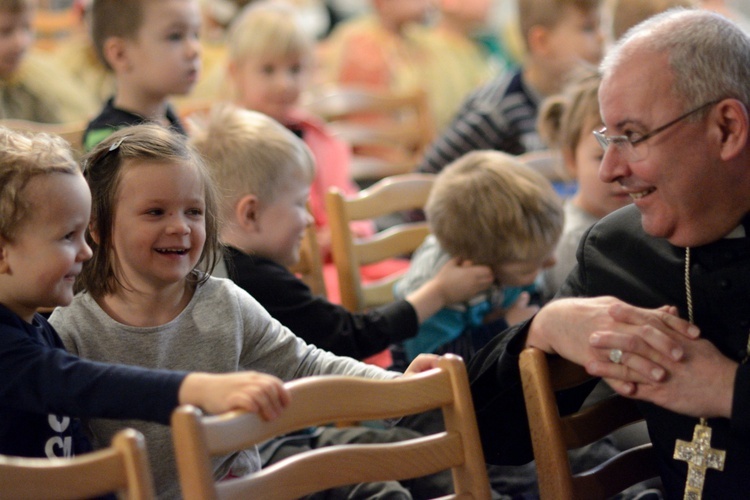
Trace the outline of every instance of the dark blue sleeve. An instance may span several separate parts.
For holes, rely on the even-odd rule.
[[[151,370],[130,366],[106,364],[81,359],[65,351],[57,334],[42,316],[36,315],[35,325],[29,325],[6,310],[0,311],[0,400],[6,409],[41,414],[54,413],[78,417],[89,417],[148,420],[168,424],[172,410],[178,405],[178,390],[187,373],[162,370]]]

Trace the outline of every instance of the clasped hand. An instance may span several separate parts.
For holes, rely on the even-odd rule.
[[[699,329],[677,315],[676,307],[666,306],[656,309],[647,309],[631,306],[613,297],[560,299],[549,304],[532,320],[527,344],[561,356],[585,367],[590,374],[604,378],[615,391],[624,396],[648,401],[681,414],[710,417],[721,416],[730,417],[735,374],[738,364],[722,355],[712,343],[699,337]],[[609,359],[613,348],[622,351],[620,362],[616,364]]]

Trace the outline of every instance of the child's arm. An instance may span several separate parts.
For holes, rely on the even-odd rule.
[[[289,394],[282,381],[276,377],[258,372],[249,371],[226,374],[214,374],[195,372],[187,375],[180,386],[178,398],[180,404],[192,404],[201,408],[207,412],[215,414],[235,409],[241,409],[258,413],[264,420],[271,420],[277,417],[289,403]]]
[[[491,269],[486,266],[478,266],[469,261],[459,262],[458,258],[451,258],[438,272],[434,277],[406,297],[415,310],[420,324],[440,310],[451,304],[467,300],[490,287],[494,279]]]

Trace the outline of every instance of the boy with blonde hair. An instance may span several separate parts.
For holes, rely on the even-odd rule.
[[[215,110],[206,129],[197,133],[192,141],[206,161],[223,195],[220,208],[224,224],[219,236],[226,247],[224,258],[228,276],[252,295],[278,320],[308,342],[337,354],[362,359],[381,351],[390,345],[416,334],[419,324],[446,305],[465,300],[488,287],[492,279],[489,267],[473,266],[469,258],[460,263],[450,259],[435,273],[435,277],[406,295],[405,299],[364,313],[353,313],[320,297],[315,297],[307,286],[289,271],[288,267],[298,263],[301,238],[311,220],[306,204],[315,170],[315,163],[309,150],[299,138],[266,115],[225,105]]]
[[[476,90],[464,102],[451,122],[427,150],[418,169],[424,172],[438,172],[448,164],[471,150],[494,149],[515,155],[546,148],[536,130],[538,107],[542,98],[559,91],[569,72],[581,61],[596,64],[602,56],[603,38],[600,28],[600,0],[518,0],[518,20],[522,38],[525,42],[526,56],[519,70],[502,74]]]
[[[185,129],[167,101],[170,95],[186,95],[196,83],[200,69],[200,43],[201,15],[199,3],[195,0],[94,0],[92,7],[91,29],[94,45],[99,57],[115,76],[115,95],[108,100],[100,114],[90,122],[84,136],[84,149],[88,151],[117,129],[146,122],[155,122],[185,135]]]
[[[448,306],[423,323],[416,337],[403,341],[406,359],[412,359],[422,352],[455,352],[468,359],[497,333],[507,326],[529,318],[539,308],[529,304],[530,294],[536,292],[535,281],[540,271],[554,263],[554,251],[562,230],[563,214],[560,199],[549,182],[540,174],[504,153],[496,151],[476,151],[467,154],[451,164],[438,176],[425,208],[432,233],[414,255],[408,272],[395,288],[396,296],[404,296],[434,276],[434,270],[450,259],[468,260],[491,267],[495,279],[493,284],[463,303]]]

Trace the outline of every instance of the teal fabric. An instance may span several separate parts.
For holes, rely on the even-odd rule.
[[[432,353],[441,346],[459,337],[465,330],[479,327],[483,324],[485,315],[493,309],[489,294],[486,300],[466,307],[461,310],[452,308],[444,308],[422,323],[416,336],[403,342],[404,349],[409,361],[413,360],[419,353]],[[522,292],[534,293],[536,289],[536,284],[520,287],[502,287],[503,298],[501,308],[506,309],[514,304]]]

